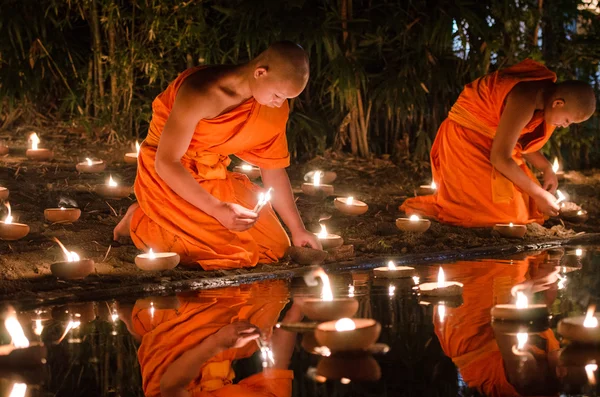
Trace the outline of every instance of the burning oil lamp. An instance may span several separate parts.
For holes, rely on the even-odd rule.
[[[496,321],[532,322],[548,320],[549,314],[548,307],[544,304],[529,304],[526,295],[521,291],[516,291],[516,304],[496,304],[491,310],[491,316]]]
[[[575,223],[581,223],[585,222],[588,218],[588,213],[575,203],[571,202],[561,202],[560,207],[559,213],[559,217],[564,220]],[[559,197],[561,201],[565,199],[564,195],[560,192]]]
[[[8,211],[8,213],[4,221],[0,221],[0,239],[5,240],[11,241],[18,240],[24,237],[29,233],[30,229],[29,225],[18,223],[14,223],[13,218],[11,214],[11,208],[10,203],[6,202],[5,201],[5,205]]]
[[[136,141],[136,152],[128,153],[124,154],[124,159],[125,163],[132,164],[137,164],[138,157],[140,149],[140,145],[138,141]]]
[[[351,196],[350,196],[346,198],[339,197],[334,199],[334,205],[336,209],[345,214],[353,216],[363,215],[368,209],[368,205],[362,201],[356,200]]]
[[[70,208],[61,207],[57,208],[49,208],[44,210],[44,216],[47,221],[53,223],[71,223],[77,221],[80,217],[82,211],[78,208]]]
[[[54,238],[64,253],[66,260],[67,261],[51,263],[50,269],[53,275],[61,279],[82,279],[94,271],[94,261],[90,259],[80,259],[79,255],[72,251],[68,251],[64,245],[56,238]]]
[[[252,211],[258,214],[271,199],[271,193],[273,189],[269,188],[265,193],[261,192],[259,195],[258,201],[256,205]]]
[[[96,193],[104,198],[109,199],[119,199],[128,197],[131,193],[131,187],[127,186],[120,186],[113,179],[111,174],[106,184],[98,185],[94,188]]]
[[[336,353],[326,356],[320,358],[316,368],[315,381],[340,380],[341,383],[347,384],[351,381],[368,382],[373,382],[378,381],[381,377],[381,368],[370,352],[353,352],[349,353]]]
[[[4,187],[0,186],[0,201],[5,200],[7,200],[9,196],[9,189],[8,189]]]
[[[334,234],[329,234],[327,230],[325,225],[320,224],[321,230],[319,233],[315,233],[317,237],[321,243],[324,250],[332,249],[339,247],[343,245],[343,239],[341,236]]]
[[[169,252],[164,252],[154,253],[151,248],[148,253],[141,254],[137,255],[135,259],[135,263],[137,267],[143,270],[149,271],[164,270],[169,270],[174,268],[178,265],[180,261],[180,257],[177,253]]]
[[[493,229],[493,230],[497,232],[502,236],[508,238],[523,238],[527,230],[526,225],[514,225],[512,222],[508,224],[496,224]]]
[[[558,159],[559,158],[555,157],[552,167],[552,171],[556,174],[558,180],[560,181],[564,179],[564,171],[559,171],[559,164]]]
[[[322,172],[317,170],[314,174],[313,183],[302,183],[302,192],[310,196],[330,196],[334,194],[334,186],[327,184],[322,184],[321,182]]]
[[[12,340],[10,345],[0,346],[0,367],[5,368],[22,368],[40,365],[44,363],[47,355],[47,348],[41,344],[31,343],[25,335],[23,330],[15,314],[11,313],[6,318],[4,322],[5,327],[9,334]]]
[[[570,341],[585,344],[596,344],[600,342],[600,328],[598,325],[598,317],[595,313],[595,305],[590,305],[585,316],[581,316],[569,317],[561,320],[558,324],[557,332]]]
[[[463,288],[463,284],[459,282],[450,281],[446,281],[444,272],[441,266],[439,269],[437,282],[431,282],[419,284],[419,290],[421,294],[426,296],[441,297],[451,297],[458,296],[462,295]]]
[[[379,337],[381,329],[381,325],[376,321],[372,319],[358,319],[342,318],[335,321],[329,321],[319,324],[315,332],[315,337],[317,341],[321,346],[325,346],[333,352],[354,351],[366,350],[376,342]]]
[[[99,173],[105,170],[106,166],[105,162],[101,160],[93,160],[89,158],[86,158],[86,161],[82,162],[76,164],[76,170],[81,173]]]
[[[26,157],[31,160],[44,161],[50,160],[53,158],[53,154],[52,150],[39,148],[38,147],[40,140],[36,133],[32,133],[29,138],[31,142],[31,148],[26,151]]]
[[[314,181],[315,176],[317,172],[321,173],[320,174],[320,181],[321,183],[330,184],[336,180],[337,176],[336,172],[331,171],[311,171],[307,173],[306,173],[304,177],[304,180],[308,182],[312,180]]]
[[[303,313],[310,319],[316,321],[327,321],[334,320],[346,317],[352,317],[358,311],[358,301],[354,298],[334,298],[331,288],[329,278],[322,268],[309,273],[305,277],[305,282],[310,286],[316,285],[316,281],[315,277],[319,277],[322,282],[322,298],[305,298],[301,304]]]
[[[253,166],[249,164],[243,164],[234,167],[233,171],[247,175],[250,180],[255,180],[261,177],[261,171],[259,167]]]
[[[436,193],[437,187],[436,182],[432,180],[431,184],[429,185],[422,185],[418,187],[417,194],[419,196],[428,195],[432,195]]]
[[[388,279],[393,278],[410,278],[416,275],[415,268],[407,266],[395,266],[394,261],[389,261],[387,266],[382,267],[378,267],[373,269],[373,273],[374,277],[379,278],[384,278]]]
[[[408,232],[422,233],[426,231],[430,228],[431,224],[430,220],[420,218],[416,215],[412,215],[408,218],[396,218],[396,225],[398,229]]]

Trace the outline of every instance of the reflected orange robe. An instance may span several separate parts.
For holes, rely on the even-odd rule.
[[[463,293],[463,305],[457,308],[446,308],[447,314],[442,324],[436,312],[434,318],[436,334],[445,354],[452,359],[468,386],[476,389],[487,396],[507,397],[520,395],[509,382],[505,373],[503,359],[492,328],[490,310],[494,305],[515,302],[510,293],[512,286],[530,279],[529,273],[533,272],[548,255],[542,254],[537,256],[531,256],[524,260],[502,261],[487,260],[481,261],[463,261],[444,268],[448,280],[460,281],[464,284]],[[547,341],[548,352],[559,348],[559,343],[550,329],[538,334]]]
[[[198,264],[206,270],[255,266],[258,262],[265,263],[275,262],[282,257],[290,244],[289,239],[270,205],[263,209],[255,226],[245,232],[230,232],[214,218],[187,202],[173,191],[155,172],[155,159],[158,143],[179,88],[185,79],[201,68],[191,68],[182,73],[152,102],[153,114],[147,137],[141,146],[139,155],[135,191],[139,206],[132,218],[130,233],[135,244],[139,249],[179,253],[183,264]],[[226,171],[232,154],[263,169],[286,168],[290,163],[286,137],[286,126],[289,110],[287,101],[279,108],[271,108],[261,105],[251,98],[234,109],[213,119],[201,120],[197,125],[190,144],[181,162],[201,187],[220,200],[239,204],[250,209],[254,208],[262,188],[251,183],[245,175]]]
[[[447,118],[441,125],[431,150],[431,162],[433,179],[439,187],[434,195],[407,199],[399,208],[408,214],[418,214],[434,218],[441,222],[468,227],[486,227],[509,222],[524,224],[535,222],[544,223],[544,217],[530,197],[492,166],[490,159],[491,146],[502,114],[507,96],[514,86],[521,82],[545,80],[556,81],[556,75],[543,66],[531,60],[526,60],[509,68],[484,76],[465,86]],[[525,163],[523,154],[537,151],[543,147],[555,128],[545,124],[543,111],[537,111],[522,132],[512,154],[513,159],[532,180],[540,184]]]
[[[201,291],[196,296],[179,296],[180,306],[177,310],[155,310],[153,315],[147,306],[141,307],[137,304],[133,309],[132,318],[136,332],[143,336],[138,356],[142,374],[144,395],[148,397],[160,396],[160,380],[170,364],[186,351],[196,346],[223,327],[235,321],[247,321],[257,326],[264,331],[274,326],[282,309],[288,301],[288,291],[286,283],[282,280],[245,286]],[[234,360],[251,356],[258,348],[254,341],[239,349],[229,349],[208,360],[198,371],[198,377],[188,386],[188,390],[194,397],[237,396],[264,396],[291,397],[293,371],[274,369],[269,369],[244,379],[236,384],[232,384],[235,374],[231,366]]]

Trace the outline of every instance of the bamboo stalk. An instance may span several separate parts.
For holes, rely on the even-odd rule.
[[[116,58],[116,37],[115,26],[112,13],[109,13],[108,34],[108,44],[110,68],[111,105],[111,124],[113,128],[115,128],[118,111],[118,80]]]

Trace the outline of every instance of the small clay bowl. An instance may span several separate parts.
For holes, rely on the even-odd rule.
[[[337,248],[343,245],[344,241],[342,237],[338,235],[332,234],[328,234],[326,238],[318,238],[319,242],[320,242],[323,248],[323,250],[328,250],[332,249]]]
[[[106,164],[104,161],[100,160],[94,160],[91,165],[88,165],[87,161],[76,164],[76,170],[81,173],[99,173],[105,170],[106,168]]]
[[[368,209],[368,205],[361,201],[357,200],[353,200],[353,203],[350,205],[347,204],[347,198],[338,197],[334,199],[334,205],[336,209],[345,214],[353,216],[363,215]]]
[[[323,184],[330,184],[336,180],[337,176],[336,172],[330,171],[321,171],[321,175],[320,182]],[[314,178],[315,171],[311,171],[307,173],[306,173],[304,177],[304,180],[308,182],[313,182]]]
[[[379,278],[391,279],[402,278],[411,278],[417,274],[415,268],[407,266],[397,266],[393,269],[388,268],[390,267],[384,266],[386,267],[378,267],[373,269],[373,273],[374,277]]]
[[[515,335],[519,333],[539,333],[544,331],[548,329],[550,325],[549,317],[544,318],[539,321],[529,322],[528,323],[512,321],[498,321],[492,318],[492,328],[496,334],[502,334]]]
[[[558,324],[557,330],[559,334],[570,341],[585,344],[596,344],[600,343],[600,326],[589,328],[584,327],[583,324],[585,316],[576,316],[562,319]],[[595,317],[600,321],[600,315]]]
[[[82,211],[78,208],[50,208],[44,210],[44,216],[47,221],[53,223],[71,223],[77,221],[80,217]]]
[[[48,161],[52,159],[54,154],[51,150],[47,149],[28,149],[26,152],[26,157],[31,160],[40,161]]]
[[[119,185],[115,187],[110,186],[107,184],[100,185],[95,185],[95,192],[102,197],[108,199],[119,199],[129,197],[131,193],[131,187],[127,186]]]
[[[334,193],[334,189],[333,185],[323,184],[315,186],[311,183],[303,183],[301,188],[303,193],[310,196],[324,197],[328,196],[332,196]]]
[[[325,260],[327,256],[327,252],[322,250],[318,250],[307,247],[300,247],[290,246],[286,253],[293,261],[301,265],[318,265],[322,264]]]
[[[581,210],[576,210],[560,211],[559,215],[561,219],[562,219],[569,222],[576,223],[583,223],[588,220],[589,216],[587,211],[583,210],[579,209]]]
[[[126,153],[124,156],[124,162],[128,164],[137,164],[138,158],[138,154],[136,153]]]
[[[159,252],[154,254],[154,259],[150,259],[150,254],[146,253],[137,255],[135,259],[135,263],[137,267],[143,270],[148,271],[152,271],[169,270],[175,268],[180,262],[180,257],[177,253],[167,252]]]
[[[523,238],[527,230],[526,225],[515,225],[511,226],[508,224],[496,224],[493,229],[493,230],[497,232],[502,236],[508,238]]]
[[[379,337],[381,330],[381,325],[373,319],[352,319],[356,325],[356,329],[348,331],[336,331],[335,326],[337,320],[324,322],[318,325],[315,331],[315,337],[319,345],[328,347],[333,352],[356,351],[366,350],[375,343]]]
[[[9,189],[2,187],[0,187],[0,200],[7,200],[9,196]]]
[[[398,229],[408,232],[422,233],[426,231],[430,228],[431,224],[430,220],[426,219],[419,218],[418,220],[411,220],[408,218],[396,218],[396,225]]]
[[[255,180],[261,177],[261,171],[259,167],[257,167],[251,166],[251,169],[247,170],[242,168],[242,166],[235,166],[233,170],[235,172],[247,175],[250,180]]]
[[[61,279],[80,279],[84,278],[94,271],[94,261],[90,259],[82,259],[78,261],[68,262],[58,262],[50,264],[50,269],[53,275]]]
[[[371,354],[364,352],[352,353],[354,354],[340,353],[334,354],[328,357],[322,357],[317,364],[317,374],[322,376],[328,379],[337,380],[344,378],[354,381],[365,382],[373,382],[378,381],[381,377],[381,368]]]
[[[418,196],[431,195],[435,194],[436,190],[429,185],[421,185],[417,190],[417,194]]]
[[[0,146],[0,156],[1,156],[5,155],[9,153],[9,148],[7,146],[1,145]]]
[[[530,322],[541,321],[547,321],[550,315],[547,306],[544,304],[529,304],[527,308],[523,308],[517,309],[516,305],[512,304],[498,304],[491,308],[491,316],[494,321]]]
[[[336,298],[332,301],[327,301],[317,298],[306,298],[301,305],[303,313],[310,319],[314,321],[325,321],[334,320],[347,317],[349,318],[355,315],[358,310],[359,304],[357,300],[353,298]]]
[[[18,240],[28,235],[30,231],[30,227],[28,225],[19,223],[13,223],[7,224],[0,220],[0,239],[2,240],[13,241]]]

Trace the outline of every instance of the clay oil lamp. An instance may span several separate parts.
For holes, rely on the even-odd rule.
[[[131,193],[131,187],[118,185],[118,183],[113,180],[112,176],[110,176],[106,184],[98,185],[95,188],[95,192],[102,197],[108,199],[119,199],[128,197]]]
[[[322,184],[321,182],[322,172],[317,170],[314,174],[313,183],[302,183],[302,189],[303,193],[312,196],[330,196],[334,194],[334,186],[327,184]]]
[[[600,329],[598,325],[598,318],[595,313],[595,305],[590,305],[585,316],[581,316],[569,317],[561,320],[558,324],[557,332],[570,341],[583,344],[596,344],[600,343]]]
[[[47,221],[53,223],[72,223],[76,221],[80,218],[81,212],[80,208],[70,208],[61,207],[57,208],[49,208],[44,210],[44,216]]]
[[[516,225],[512,223],[506,224],[496,224],[492,229],[502,236],[506,238],[523,238],[527,230],[526,225]]]
[[[124,155],[124,159],[125,163],[130,164],[137,164],[138,157],[140,149],[140,144],[136,140],[136,152],[127,153]]]
[[[261,171],[259,167],[253,166],[249,164],[244,164],[233,167],[233,171],[236,172],[241,173],[246,175],[251,180],[255,180],[261,177]]]
[[[9,189],[4,187],[0,186],[0,201],[5,200],[7,200],[9,196]]]
[[[320,174],[320,182],[326,184],[330,184],[334,182],[336,180],[337,176],[336,172],[330,171],[310,171],[304,175],[304,180],[308,182],[312,180],[314,180],[314,178],[317,172],[321,173]]]
[[[419,284],[419,290],[422,295],[432,297],[457,297],[462,295],[463,288],[463,284],[459,282],[451,281],[446,281],[444,272],[441,266],[439,269],[437,282],[431,282]]]
[[[427,219],[420,218],[416,215],[412,215],[408,218],[396,218],[396,225],[398,229],[408,232],[422,233],[428,230],[431,226],[431,222]]]
[[[325,225],[321,224],[320,223],[321,229],[320,233],[315,233],[317,237],[322,244],[323,250],[327,250],[339,247],[343,245],[343,239],[340,235],[332,234],[328,233]]]
[[[8,213],[4,221],[0,221],[0,239],[10,241],[18,240],[24,237],[29,233],[30,229],[28,225],[20,223],[14,223],[13,218],[11,214],[11,207],[9,203],[5,201],[5,205],[8,211]]]
[[[259,194],[259,198],[257,203],[253,210],[253,212],[257,213],[258,214],[267,204],[271,199],[271,193],[273,189],[269,188],[266,192],[262,192]]]
[[[86,161],[82,162],[76,164],[76,170],[81,173],[99,173],[105,170],[106,166],[105,162],[101,160],[93,160],[89,158],[86,158]]]
[[[549,312],[547,306],[544,304],[529,304],[527,298],[523,292],[517,290],[516,295],[516,302],[513,304],[496,304],[491,310],[491,316],[494,321],[505,321],[522,322],[526,323],[531,322],[540,322],[547,321],[549,317]]]
[[[53,159],[53,152],[48,149],[38,148],[40,140],[36,133],[32,133],[29,138],[31,142],[31,148],[26,151],[26,157],[31,160],[42,161],[47,161]]]
[[[552,167],[553,172],[556,174],[558,180],[561,181],[564,179],[564,171],[560,170],[559,169],[560,166],[559,165],[558,159],[559,158],[555,157]]]
[[[381,377],[381,369],[378,363],[370,353],[366,352],[353,352],[351,353],[343,353],[333,354],[329,356],[322,357],[317,364],[316,372],[317,376],[316,380],[320,379],[324,381],[328,380],[339,380],[346,385],[351,381],[366,382],[373,382],[378,381]]]
[[[418,196],[431,195],[435,194],[437,187],[436,183],[432,180],[431,184],[429,185],[422,185],[418,187],[417,194]]]
[[[389,261],[387,266],[374,268],[373,273],[374,277],[379,278],[391,279],[400,278],[410,278],[416,275],[415,268],[407,266],[396,266],[393,261]]]
[[[94,271],[94,261],[90,259],[81,259],[77,253],[67,250],[65,246],[55,237],[54,239],[59,245],[64,253],[66,261],[51,263],[50,268],[53,275],[60,279],[64,279],[68,280],[73,279],[82,279]]]
[[[574,223],[581,223],[585,222],[588,218],[588,212],[584,210],[578,205],[572,202],[562,202],[560,206],[559,215],[560,218],[566,221]]]
[[[363,215],[368,209],[368,205],[362,201],[356,200],[351,196],[345,198],[339,197],[334,199],[334,205],[336,209],[345,214],[353,216]]]
[[[9,147],[4,144],[5,143],[0,142],[0,156],[3,156],[8,154],[9,152]]]
[[[151,248],[148,253],[141,254],[137,255],[135,259],[135,263],[137,267],[143,270],[149,271],[164,270],[169,270],[174,268],[178,265],[180,261],[180,257],[177,253],[169,252],[162,252],[154,253]]]
[[[322,298],[305,298],[302,303],[302,311],[308,318],[314,321],[326,321],[335,320],[346,317],[352,317],[357,312],[359,305],[357,300],[352,297],[338,298],[334,298],[331,288],[329,279],[324,270],[320,268],[315,271],[308,273],[305,277],[305,282],[310,286],[316,285],[316,281],[315,277],[319,277],[322,282]]]
[[[5,327],[11,338],[11,344],[0,346],[0,368],[21,368],[37,366],[45,363],[47,352],[46,347],[38,343],[30,343],[23,330],[15,314],[13,313],[7,316],[4,322]]]
[[[376,342],[379,337],[381,329],[381,325],[376,321],[372,319],[358,319],[342,318],[338,320],[329,321],[319,324],[315,332],[315,338],[320,345],[326,347],[332,352],[361,351],[366,350]]]

